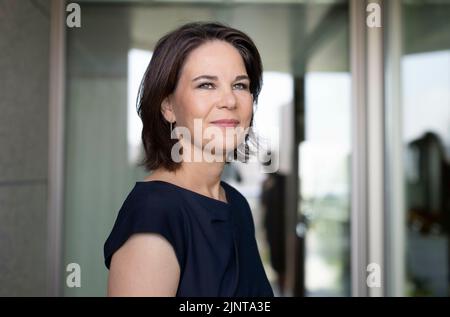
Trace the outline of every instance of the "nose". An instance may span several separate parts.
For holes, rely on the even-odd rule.
[[[221,94],[221,98],[218,104],[218,107],[221,108],[227,108],[232,109],[236,108],[237,102],[236,96],[235,96],[233,91],[234,90],[225,88],[222,92]]]

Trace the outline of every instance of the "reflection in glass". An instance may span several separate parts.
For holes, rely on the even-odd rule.
[[[407,55],[402,58],[402,72],[404,111],[404,139],[406,144],[405,161],[407,224],[407,248],[406,253],[407,295],[416,296],[448,296],[449,288],[449,243],[448,239],[450,206],[450,50]]]

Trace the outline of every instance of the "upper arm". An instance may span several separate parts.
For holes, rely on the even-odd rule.
[[[108,296],[175,296],[177,291],[180,274],[180,267],[174,250],[171,244],[161,235],[152,233],[143,233],[141,234],[133,234],[125,243],[122,247],[115,252],[111,260],[110,270],[108,280]]]

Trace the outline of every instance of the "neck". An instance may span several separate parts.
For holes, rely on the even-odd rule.
[[[183,162],[179,170],[174,173],[175,179],[185,187],[219,200],[223,197],[222,196],[220,184],[221,176],[224,166],[224,162]]]
[[[149,180],[160,179],[174,183],[180,186],[202,194],[218,200],[226,201],[225,194],[222,190],[220,184],[222,171],[223,171],[225,164],[224,160],[220,161],[208,161],[203,159],[198,161],[192,160],[183,160],[180,168],[173,172],[171,172],[161,169],[155,170],[150,177],[146,178]],[[198,150],[194,145],[191,150],[198,151]],[[184,156],[187,153],[183,153]]]

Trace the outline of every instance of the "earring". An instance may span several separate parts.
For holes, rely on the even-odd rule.
[[[177,121],[172,122],[171,120],[170,125],[170,136],[172,139],[173,130],[173,126],[176,122]]]

